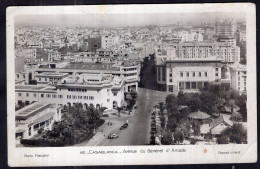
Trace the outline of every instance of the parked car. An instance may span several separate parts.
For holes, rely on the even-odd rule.
[[[104,114],[103,117],[109,117],[109,115],[108,114]]]
[[[117,138],[120,136],[116,134],[110,134],[109,136],[108,134],[108,139],[112,139]]]

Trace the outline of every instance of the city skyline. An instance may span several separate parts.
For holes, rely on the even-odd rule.
[[[162,26],[179,23],[185,24],[190,23],[194,24],[209,23],[215,23],[217,19],[227,19],[229,18],[234,19],[238,22],[245,22],[245,16],[241,13],[208,13],[202,12],[204,13],[182,13],[148,14],[95,14],[75,15],[77,14],[70,15],[66,14],[62,15],[21,15],[15,16],[15,25],[26,25],[37,26],[35,25],[44,26],[42,25],[51,26],[72,26],[101,28],[110,27],[125,27],[155,25]],[[199,20],[196,18],[200,18]]]

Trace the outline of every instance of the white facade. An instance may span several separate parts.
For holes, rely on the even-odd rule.
[[[62,105],[66,104],[71,105],[74,103],[82,103],[86,109],[88,105],[92,104],[96,107],[107,107],[108,109],[112,109],[115,102],[120,107],[124,99],[124,88],[125,80],[112,75],[94,74],[82,74],[75,77],[72,76],[64,78],[59,82],[57,83],[56,87],[50,86],[30,85],[32,86],[16,86],[16,105],[29,104],[33,102],[44,103],[54,103]]]
[[[235,90],[237,90],[241,92],[246,92],[247,90],[247,72],[246,67],[245,65],[237,64],[236,65],[232,65],[230,66],[231,82],[231,88]]]
[[[167,61],[162,65],[157,65],[157,83],[163,86],[162,89],[168,92],[172,93],[176,93],[181,90],[185,92],[196,92],[200,89],[207,87],[211,84],[220,84],[221,80],[221,60],[181,60],[177,59],[175,60]]]
[[[17,111],[16,112],[15,121],[16,119],[16,140],[18,141],[21,139],[29,139],[38,134],[39,129],[47,130],[51,130],[52,126],[55,121],[59,121],[61,118],[61,107],[54,104],[46,103],[48,104],[39,103],[35,103],[21,109]]]
[[[232,39],[227,42],[191,42],[171,43],[165,44],[166,48],[171,48],[175,49],[176,53],[176,57],[182,59],[199,59],[203,58],[216,57],[221,59],[225,62],[230,63],[239,62],[240,60],[240,47],[234,45],[234,39]]]
[[[119,37],[117,36],[113,36],[109,35],[111,36],[101,36],[101,47],[104,49],[109,49],[113,46],[117,44],[118,44],[119,40]]]

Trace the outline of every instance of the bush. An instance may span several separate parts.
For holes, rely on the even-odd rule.
[[[40,134],[45,130],[42,128],[38,130],[38,134]]]
[[[195,145],[197,142],[197,140],[193,139],[191,139],[190,144]]]

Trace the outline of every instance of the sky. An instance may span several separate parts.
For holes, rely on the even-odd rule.
[[[209,22],[213,23],[219,18],[232,18],[238,21],[244,21],[244,13],[178,13],[156,14],[151,14],[95,14],[73,15],[23,15],[15,16],[15,25],[44,25],[67,26],[72,26],[79,25],[77,26],[100,27],[115,27],[134,26],[157,25],[162,25],[173,24],[178,21],[189,22],[198,24],[202,22],[210,23]]]

